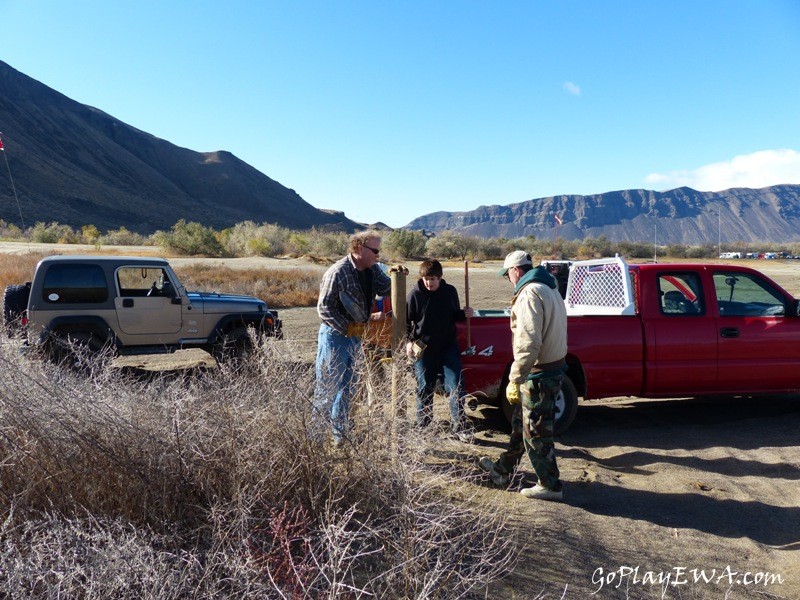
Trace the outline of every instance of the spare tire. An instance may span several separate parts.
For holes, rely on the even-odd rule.
[[[21,336],[23,332],[22,318],[27,308],[31,286],[31,281],[24,284],[18,285],[10,285],[5,288],[3,307],[3,311],[4,325],[6,332],[9,337]]]

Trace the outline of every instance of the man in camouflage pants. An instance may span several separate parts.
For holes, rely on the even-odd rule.
[[[567,323],[565,306],[558,292],[556,279],[542,267],[533,267],[530,255],[522,251],[514,251],[507,256],[500,274],[508,278],[515,287],[511,311],[514,360],[510,370],[506,396],[512,405],[521,404],[521,410],[515,407],[512,423],[512,433],[508,449],[496,463],[483,456],[478,463],[495,484],[507,484],[509,475],[521,457],[524,448],[539,481],[532,487],[520,489],[520,493],[529,498],[552,500],[563,500],[563,489],[556,461],[553,438],[556,400],[561,388],[567,347]]]

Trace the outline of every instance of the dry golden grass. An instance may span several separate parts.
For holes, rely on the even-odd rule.
[[[282,308],[312,306],[316,304],[319,291],[320,274],[316,271],[300,269],[232,269],[225,267],[201,265],[187,265],[175,269],[181,281],[188,290],[197,290],[250,295],[255,296],[267,302],[270,308]]]
[[[233,269],[226,267],[202,265],[183,265],[175,270],[184,286],[189,290],[209,291],[249,295],[257,297],[267,302],[271,308],[280,308],[312,306],[316,303],[319,290],[320,274],[312,269],[269,269],[265,268],[243,269]],[[30,253],[32,254],[0,254],[0,285],[4,289],[6,285],[20,284],[31,280],[37,263],[47,254]]]
[[[4,288],[9,285],[21,284],[27,281],[30,281],[37,263],[47,254],[0,254],[0,287]]]

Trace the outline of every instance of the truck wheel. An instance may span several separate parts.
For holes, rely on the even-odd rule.
[[[240,360],[244,358],[252,351],[253,345],[253,341],[247,327],[239,326],[230,330],[223,335],[221,341],[213,346],[212,353],[217,362],[220,363]]]
[[[574,420],[576,416],[578,407],[578,400],[576,388],[570,378],[565,375],[562,384],[561,391],[558,396],[556,402],[556,411],[554,429],[554,434],[558,435],[567,430]],[[501,382],[501,405],[505,416],[510,424],[512,420],[513,407],[506,398],[505,393],[505,389],[508,383],[507,373]]]
[[[23,284],[21,285],[10,285],[5,288],[3,307],[4,325],[6,332],[9,337],[20,336],[23,332],[23,328],[21,324],[21,319],[27,308],[30,292],[30,284]]]
[[[111,355],[107,344],[102,341],[97,335],[88,331],[54,333],[48,342],[46,350],[48,358],[52,363],[66,367],[74,371],[87,374],[97,367],[104,367]]]
[[[569,377],[565,375],[562,384],[561,391],[556,402],[556,416],[554,430],[555,435],[559,435],[568,429],[573,422],[576,416],[578,408],[578,401],[577,392],[574,384]]]

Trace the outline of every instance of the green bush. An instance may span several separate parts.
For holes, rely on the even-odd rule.
[[[224,254],[223,249],[213,229],[196,222],[187,222],[182,219],[175,224],[170,232],[158,232],[153,236],[157,244],[167,250],[178,254],[191,256],[200,255],[218,257]]]

